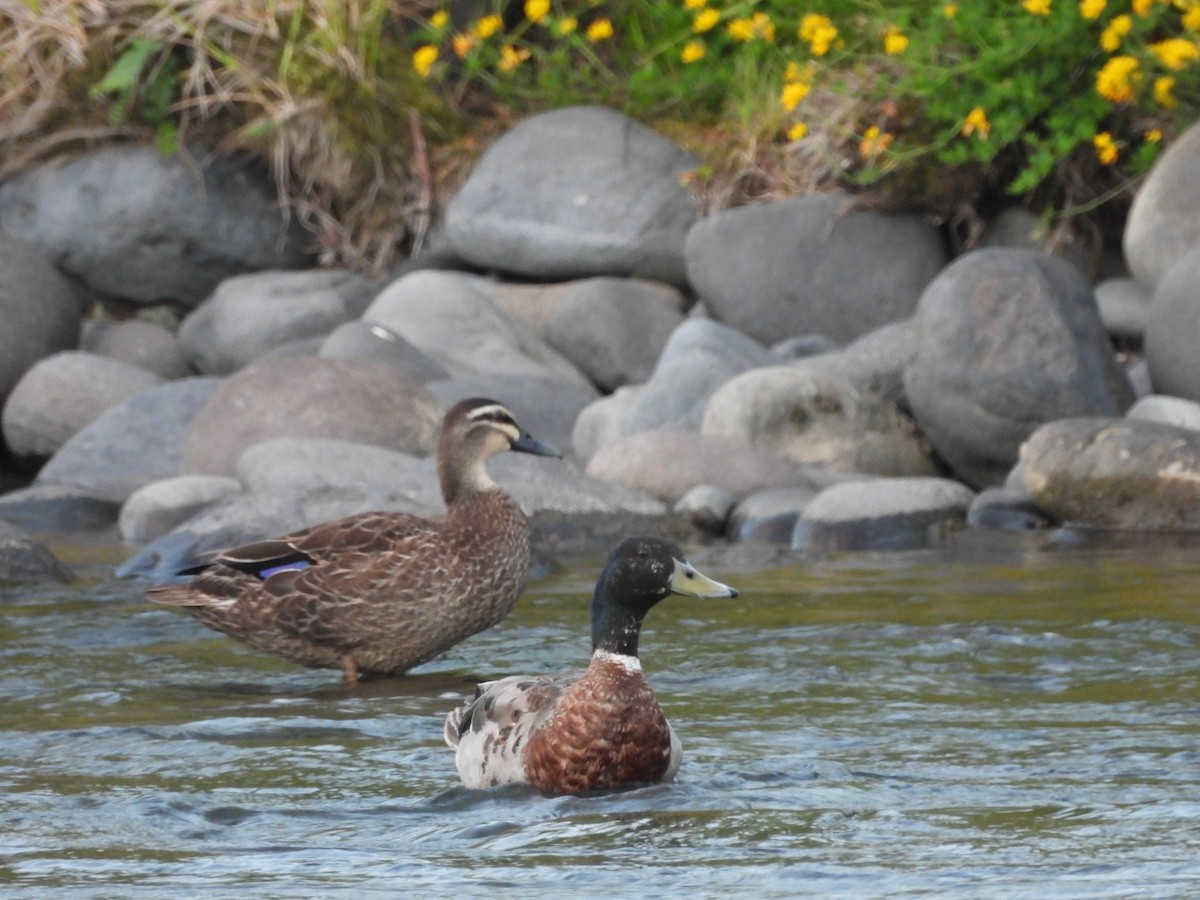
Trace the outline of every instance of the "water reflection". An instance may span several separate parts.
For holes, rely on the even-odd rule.
[[[81,895],[366,894],[407,890],[438,896],[468,888],[518,889],[525,895],[715,896],[734,891],[762,896],[1189,896],[1200,877],[1200,559],[1193,539],[1138,540],[1123,536],[972,535],[936,551],[804,559],[759,548],[697,548],[692,561],[744,591],[733,601],[671,601],[650,615],[642,644],[647,672],[684,743],[685,761],[677,783],[599,797],[546,799],[522,786],[481,793],[458,787],[451,752],[440,743],[440,718],[476,680],[513,672],[555,671],[584,663],[587,651],[587,597],[600,560],[571,563],[533,585],[509,620],[409,678],[346,688],[329,672],[302,670],[206,631],[188,617],[144,603],[135,586],[106,580],[20,593],[0,600],[0,884],[42,895],[71,890]]]

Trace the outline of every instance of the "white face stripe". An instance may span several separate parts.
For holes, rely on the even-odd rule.
[[[602,662],[611,663],[621,666],[628,672],[641,672],[642,668],[639,657],[616,653],[598,648],[593,655],[593,660]]]
[[[510,411],[500,404],[493,404],[472,410],[466,415],[466,420],[470,422],[477,422],[494,429],[504,434],[510,443],[519,440],[521,436],[519,428],[514,424],[515,420]],[[508,421],[494,421],[497,416]]]
[[[499,404],[491,404],[493,405],[482,406],[472,410],[465,416],[469,420],[475,420],[480,418],[498,416],[513,418],[511,412],[506,408]]]

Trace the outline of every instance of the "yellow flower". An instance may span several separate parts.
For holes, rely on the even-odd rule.
[[[761,12],[756,12],[751,19],[755,35],[768,43],[773,42],[775,38],[775,25],[768,14]]]
[[[524,7],[524,12],[527,19],[534,23],[540,23],[548,14],[550,10],[550,0],[526,0]]]
[[[1051,0],[1022,0],[1022,5],[1025,10],[1033,15],[1048,16],[1051,9]]]
[[[798,104],[803,101],[810,91],[810,86],[806,83],[799,81],[793,81],[785,84],[781,92],[780,101],[785,110],[790,112],[795,109]]]
[[[435,29],[442,29],[447,23],[449,19],[448,13],[444,10],[439,10],[430,17],[429,24]]]
[[[1153,0],[1132,0],[1131,7],[1134,13],[1140,17],[1144,17],[1148,15],[1151,10],[1153,4]]]
[[[825,55],[837,37],[838,31],[827,16],[810,12],[803,17],[797,33],[800,38],[810,44],[813,55],[819,57]]]
[[[903,34],[898,26],[891,25],[885,30],[884,41],[884,50],[887,55],[897,55],[903,53],[909,43],[909,39]]]
[[[501,57],[498,63],[499,69],[503,72],[511,72],[530,56],[530,50],[523,48],[519,49],[512,45],[507,44],[501,47]]]
[[[1123,14],[1115,17],[1108,25],[1101,34],[1100,43],[1103,49],[1111,53],[1118,49],[1124,36],[1130,32],[1133,23],[1131,17]]]
[[[1110,58],[1097,74],[1096,83],[1097,93],[1114,104],[1124,103],[1133,99],[1135,85],[1140,77],[1137,58],[1125,55]]]
[[[1079,5],[1079,12],[1082,18],[1089,20],[1093,20],[1099,17],[1106,5],[1107,0],[1080,0]]]
[[[1143,135],[1144,140],[1148,143],[1153,144],[1159,143],[1162,139],[1162,132],[1160,129],[1154,128],[1146,131]]]
[[[768,43],[773,41],[775,36],[775,26],[769,16],[764,13],[758,12],[751,17],[732,20],[727,26],[727,32],[734,41],[746,42],[756,38],[760,38]]]
[[[613,25],[608,18],[599,18],[592,22],[588,27],[586,31],[586,36],[588,40],[594,43],[599,42],[612,37],[614,33]]]
[[[1093,138],[1093,143],[1097,158],[1102,165],[1109,165],[1115,162],[1119,156],[1119,150],[1110,133],[1106,132],[1097,133]]]
[[[991,125],[982,106],[976,106],[968,113],[961,128],[961,135],[968,136],[977,132],[981,140],[987,140],[991,129]]]
[[[417,74],[422,78],[426,78],[438,57],[438,51],[437,47],[430,45],[424,45],[417,48],[412,55],[412,65]]]
[[[1163,76],[1156,79],[1153,86],[1153,96],[1156,102],[1165,109],[1170,109],[1175,107],[1177,102],[1173,94],[1173,90],[1175,83],[1175,78],[1170,76]]]
[[[787,138],[791,141],[798,141],[807,135],[808,129],[807,125],[802,122],[797,122],[791,126],[787,133]]]
[[[503,29],[503,19],[498,15],[490,15],[480,18],[475,25],[475,32],[481,39],[486,39]]]
[[[463,33],[456,33],[452,39],[452,48],[456,56],[461,59],[467,56],[476,44],[477,40],[476,36]]]
[[[695,15],[693,23],[693,31],[697,33],[702,33],[712,29],[720,21],[720,13],[717,9],[705,8],[700,11]]]
[[[727,26],[727,31],[731,39],[741,42],[747,42],[754,38],[754,30],[752,21],[748,18],[741,18],[730,21]]]
[[[560,35],[568,35],[574,32],[578,25],[577,18],[573,17],[565,17],[559,20],[557,24],[557,30]]]
[[[707,0],[684,0],[684,8],[690,10],[702,9],[706,4]]]
[[[690,41],[682,48],[681,55],[681,59],[683,63],[688,64],[699,61],[705,56],[706,50],[704,44],[699,41]]]
[[[958,5],[953,3],[947,3],[941,9],[942,15],[947,18],[953,18],[957,15],[958,9]]]
[[[1149,45],[1150,50],[1166,68],[1175,71],[1182,69],[1190,62],[1200,56],[1200,50],[1195,43],[1184,38],[1169,38]]]
[[[811,81],[813,73],[813,65],[811,62],[801,67],[796,61],[793,60],[788,62],[785,72],[784,77],[785,82],[804,81]]]
[[[1189,7],[1183,14],[1181,18],[1181,22],[1184,28],[1189,31],[1200,31],[1200,3]]]
[[[872,157],[887,150],[895,136],[889,133],[881,133],[879,127],[872,125],[865,131],[859,147],[860,155],[864,158]]]

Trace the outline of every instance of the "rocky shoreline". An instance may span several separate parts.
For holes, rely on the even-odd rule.
[[[0,579],[70,577],[37,543],[48,534],[117,527],[131,554],[119,574],[162,580],[204,552],[375,507],[435,513],[440,507],[430,454],[440,413],[459,398],[480,394],[504,401],[529,431],[565,452],[561,462],[497,458],[491,472],[535,518],[535,542],[575,548],[639,528],[821,552],[922,547],[959,527],[1026,529],[1068,525],[1149,532],[1200,530],[1200,358],[1192,352],[1200,333],[1200,125],[1183,134],[1163,156],[1135,198],[1121,254],[1045,247],[1033,215],[1013,209],[987,225],[979,248],[952,258],[944,231],[919,215],[875,212],[836,192],[766,202],[699,217],[685,178],[700,162],[666,138],[608,109],[578,106],[526,119],[489,149],[448,207],[438,242],[383,283],[313,265],[305,234],[281,221],[262,173],[198,151],[166,160],[147,147],[117,147],[25,172],[0,185],[0,425],[7,454],[0,508]]]

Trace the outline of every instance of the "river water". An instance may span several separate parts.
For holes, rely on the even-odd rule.
[[[441,719],[476,679],[581,666],[587,656],[587,600],[601,559],[570,560],[535,578],[507,621],[405,679],[342,687],[338,673],[306,670],[241,647],[178,612],[146,603],[135,584],[111,580],[105,553],[61,551],[89,577],[73,586],[3,591],[0,605],[0,895],[36,897],[431,897],[500,892],[527,897],[1068,897],[1200,897],[1200,542],[964,534],[936,551],[817,558],[695,547],[692,562],[743,591],[733,601],[672,598],[651,612],[641,644],[644,666],[685,747],[678,781],[607,796],[549,799],[519,787],[479,793],[458,786],[452,753],[441,741]]]

